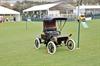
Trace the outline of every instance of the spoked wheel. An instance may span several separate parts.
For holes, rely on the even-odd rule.
[[[40,39],[38,38],[35,39],[35,44],[34,45],[36,49],[39,49],[40,47]]]
[[[56,51],[56,46],[54,42],[52,41],[50,41],[47,46],[48,53],[50,54],[54,54]]]
[[[69,39],[66,44],[66,45],[68,49],[68,50],[72,51],[75,50],[75,41],[71,39]]]

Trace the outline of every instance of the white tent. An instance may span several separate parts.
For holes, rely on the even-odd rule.
[[[53,7],[59,4],[60,3],[53,3],[51,4],[47,4],[34,6],[27,9],[23,10],[23,12],[35,11],[40,10],[49,10],[49,8]]]
[[[16,11],[10,9],[2,6],[0,6],[0,15],[7,15],[5,14],[10,15],[14,15],[16,17],[16,21],[20,21],[20,13]]]
[[[100,9],[100,5],[83,5],[78,7],[81,9]],[[77,6],[76,8],[78,8]]]
[[[62,2],[57,2],[59,3],[53,3],[47,4],[37,5],[24,10],[23,9],[24,14],[26,11],[28,13],[33,12],[34,15],[41,19],[42,17],[43,19],[43,17],[48,15],[49,16],[56,16],[60,15],[60,14],[59,10],[51,10],[49,9],[55,6],[56,6]],[[37,14],[38,14],[38,15],[37,16]]]
[[[77,14],[81,15],[80,14],[84,14],[86,12],[99,13],[100,13],[100,5],[83,5],[79,6],[80,7],[77,6],[74,10],[74,12],[77,16]],[[79,13],[78,12],[79,9]]]

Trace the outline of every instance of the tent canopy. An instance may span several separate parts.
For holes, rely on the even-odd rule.
[[[5,7],[1,6],[0,7],[0,14],[21,14],[18,12]]]
[[[100,5],[83,5],[78,7],[81,9],[100,9]],[[77,6],[76,8],[78,8]]]
[[[23,12],[33,11],[42,10],[48,10],[50,8],[55,6],[59,4],[60,3],[53,3],[51,4],[47,4],[34,6],[27,9],[23,10]]]
[[[16,19],[16,21],[20,21],[20,13],[16,11],[10,9],[2,6],[0,6],[0,15],[6,15],[6,14],[10,15],[14,15]]]

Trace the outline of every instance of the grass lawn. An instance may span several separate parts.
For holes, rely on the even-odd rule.
[[[42,32],[42,23],[40,22],[29,22],[26,31],[25,22],[11,23],[0,23],[0,66],[100,66],[100,33],[100,20],[93,20],[88,22],[89,27],[88,29],[84,29],[81,25],[81,31],[80,44],[80,48],[72,52],[67,50],[65,46],[59,47],[57,48],[57,52],[53,55],[48,54],[47,51],[46,47],[43,44],[39,50],[38,48],[38,50],[34,48],[34,40],[36,36],[41,34]],[[72,33],[73,34],[72,38],[77,41],[77,23],[74,23],[70,22],[66,24],[62,32],[62,34],[68,34]]]

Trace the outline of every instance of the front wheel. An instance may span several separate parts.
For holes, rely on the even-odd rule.
[[[54,42],[52,41],[50,41],[47,46],[48,53],[50,54],[54,54],[56,51],[56,46]]]
[[[75,41],[71,39],[68,39],[66,43],[66,45],[68,49],[68,50],[72,51],[75,50]]]
[[[39,49],[40,47],[40,39],[38,38],[35,39],[35,44],[34,45],[36,49]]]

